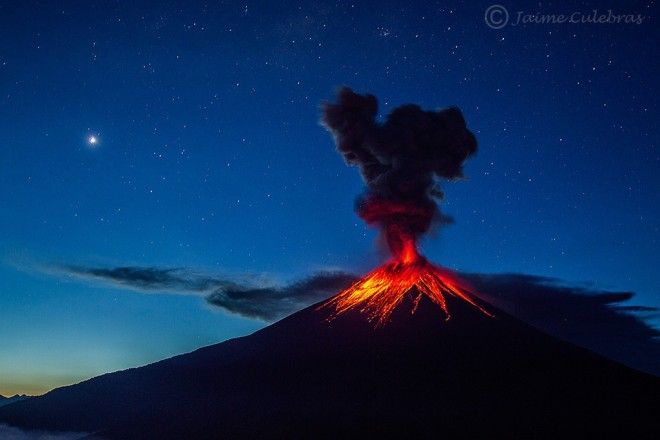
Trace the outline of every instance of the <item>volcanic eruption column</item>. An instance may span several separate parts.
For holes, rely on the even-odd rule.
[[[477,151],[477,144],[474,136],[467,128],[461,111],[455,107],[434,111],[425,111],[415,104],[402,105],[391,112],[383,124],[376,121],[378,106],[376,96],[357,94],[345,87],[339,90],[337,103],[323,103],[321,123],[334,135],[337,148],[348,164],[359,166],[368,189],[356,200],[356,212],[367,224],[378,226],[393,258],[326,303],[324,307],[334,307],[337,314],[356,307],[379,325],[386,324],[393,310],[410,290],[416,289],[415,305],[425,294],[440,306],[448,320],[450,316],[444,295],[452,295],[463,299],[489,316],[488,312],[476,303],[456,278],[447,271],[429,263],[417,253],[417,240],[435,224],[441,225],[451,223],[452,219],[440,212],[436,201],[444,196],[437,184],[437,179],[455,180],[463,177],[463,162]]]

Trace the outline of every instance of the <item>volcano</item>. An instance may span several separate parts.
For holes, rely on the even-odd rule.
[[[238,338],[139,368],[108,374],[74,385],[53,390],[46,395],[0,408],[0,422],[26,429],[85,432],[107,439],[254,438],[354,438],[358,437],[453,438],[549,438],[599,435],[643,438],[660,433],[660,378],[641,373],[545,334],[500,311],[474,304],[455,294],[443,294],[444,306],[416,284],[400,295],[384,321],[360,300],[354,307],[337,307],[350,295],[351,289],[292,315],[249,336]],[[388,290],[377,293],[388,299]]]

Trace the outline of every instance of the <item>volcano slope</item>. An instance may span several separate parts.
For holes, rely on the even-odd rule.
[[[75,385],[56,389],[46,395],[0,408],[0,422],[27,429],[82,431],[108,439],[183,438],[348,438],[368,436],[418,438],[555,438],[559,436],[598,435],[645,438],[660,434],[660,378],[646,375],[549,336],[499,311],[491,318],[458,297],[446,298],[453,317],[447,321],[439,305],[424,296],[415,304],[418,295],[411,290],[393,312],[387,325],[375,327],[357,308],[328,319],[333,308],[314,305],[246,337],[241,337],[139,368],[104,375]]]

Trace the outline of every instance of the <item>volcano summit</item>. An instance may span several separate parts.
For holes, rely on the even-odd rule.
[[[447,321],[451,317],[447,304],[446,296],[450,295],[468,303],[488,316],[494,317],[487,309],[477,303],[477,299],[472,296],[464,286],[466,281],[460,280],[449,272],[431,264],[424,257],[416,256],[412,261],[394,261],[380,267],[370,273],[347,289],[322,305],[321,308],[334,308],[335,314],[330,319],[351,309],[357,309],[366,314],[369,321],[374,321],[378,327],[386,324],[394,311],[410,293],[414,295],[412,313],[415,313],[421,299],[425,296],[440,307]]]

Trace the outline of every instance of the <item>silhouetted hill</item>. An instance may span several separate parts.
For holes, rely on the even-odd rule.
[[[16,402],[24,400],[31,398],[31,396],[24,395],[20,395],[16,394],[16,395],[9,397],[7,397],[0,395],[0,407]]]
[[[377,329],[354,310],[326,323],[327,311],[311,306],[255,333],[142,367],[105,375],[0,409],[0,421],[24,428],[91,432],[107,438],[135,439],[156,438],[340,438],[366,436],[417,438],[574,438],[581,435],[632,438],[645,438],[660,434],[660,379],[631,369],[544,334],[501,312],[492,320],[462,301],[446,298],[453,318],[446,322],[439,308],[424,297],[413,315],[411,297],[395,310],[390,325]]]

